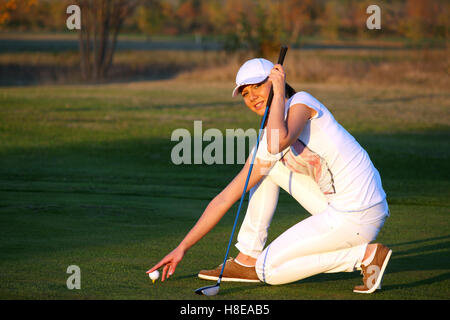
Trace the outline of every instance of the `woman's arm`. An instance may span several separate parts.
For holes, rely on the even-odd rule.
[[[243,168],[231,182],[210,202],[197,222],[175,249],[149,270],[146,273],[150,273],[164,265],[161,279],[164,280],[174,273],[177,266],[188,250],[208,233],[220,220],[236,201],[241,197],[250,165],[252,154],[251,154]],[[256,159],[252,171],[248,184],[247,191],[251,189],[266,173],[270,168],[273,163]]]
[[[269,79],[272,83],[274,95],[268,118],[266,127],[268,147],[268,151],[273,154],[280,152],[293,143],[298,137],[302,131],[306,123],[311,117],[311,109],[302,104],[298,104],[291,106],[285,121],[285,74],[281,65],[277,64],[272,70]]]

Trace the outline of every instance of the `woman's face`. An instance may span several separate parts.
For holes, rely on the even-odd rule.
[[[248,108],[252,111],[256,113],[261,116],[265,115],[264,114],[267,101],[270,91],[270,82],[266,80],[257,84],[253,84],[247,85],[242,89],[241,93],[245,103]]]

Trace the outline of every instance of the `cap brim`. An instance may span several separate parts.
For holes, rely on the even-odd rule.
[[[232,93],[232,97],[236,97],[239,93],[239,89],[243,86],[251,84],[255,84],[259,83],[263,81],[268,77],[266,76],[257,76],[259,77],[255,77],[248,79],[247,79],[242,83],[237,85],[234,89]]]

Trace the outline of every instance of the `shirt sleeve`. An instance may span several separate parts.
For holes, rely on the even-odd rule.
[[[297,93],[288,101],[288,107],[286,111],[292,106],[298,104],[303,104],[316,111],[316,114],[310,119],[315,119],[320,117],[324,114],[321,107],[321,103],[310,94],[304,91],[302,91]]]

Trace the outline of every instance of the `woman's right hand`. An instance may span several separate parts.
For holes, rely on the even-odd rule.
[[[165,281],[164,280],[169,278],[174,273],[177,266],[180,263],[184,256],[185,252],[185,250],[179,246],[167,255],[159,262],[146,272],[148,274],[158,269],[163,266],[162,276],[161,277],[161,281]]]

